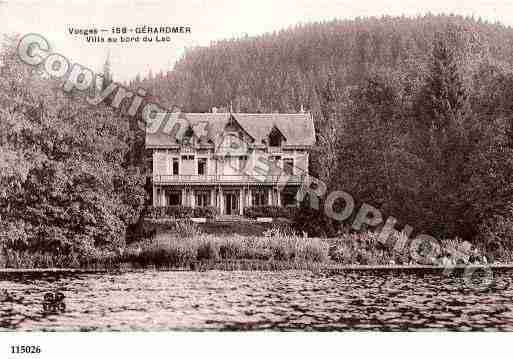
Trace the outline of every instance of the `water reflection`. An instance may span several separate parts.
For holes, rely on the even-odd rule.
[[[476,291],[463,284],[460,276],[446,277],[436,273],[364,273],[318,274],[294,271],[274,272],[165,272],[148,271],[113,275],[94,275],[20,276],[1,281],[0,328],[8,330],[263,330],[513,330],[513,291],[510,287],[512,272],[495,273],[496,284],[486,291]],[[59,292],[64,297],[55,302]],[[49,300],[49,293],[53,295],[53,302]]]

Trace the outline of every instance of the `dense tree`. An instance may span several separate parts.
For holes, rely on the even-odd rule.
[[[1,53],[0,118],[0,245],[4,248],[62,253],[89,254],[101,247],[123,247],[127,227],[138,219],[144,198],[143,177],[140,170],[132,165],[128,156],[132,135],[128,121],[105,106],[90,107],[81,93],[66,94],[60,90],[62,84],[40,75],[27,65],[19,63],[15,53],[16,39],[8,39]]]

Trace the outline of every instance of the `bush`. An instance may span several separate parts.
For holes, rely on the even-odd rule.
[[[217,208],[212,206],[207,206],[205,207],[198,207],[194,208],[193,213],[193,217],[202,217],[210,219],[214,219],[217,214]]]
[[[343,234],[337,238],[329,239],[330,247],[329,255],[332,260],[343,265],[387,265],[392,262],[396,264],[407,264],[411,262],[409,251],[406,249],[400,252],[395,249],[393,245],[384,244],[379,241],[379,233],[373,232],[363,232],[361,233],[350,233]],[[397,241],[402,234],[398,232],[392,234]]]
[[[185,206],[162,206],[158,207],[150,206],[146,208],[144,215],[151,218],[155,219],[163,217],[184,218],[199,217],[203,217],[211,219],[215,217],[217,213],[217,209],[211,206],[203,207],[198,207],[194,208]]]
[[[294,229],[300,232],[304,232],[313,237],[332,237],[336,235],[340,226],[340,224],[326,216],[323,210],[324,204],[321,200],[319,206],[320,209],[311,208],[307,200],[304,200],[300,207],[295,209],[293,219],[294,225]]]
[[[495,216],[481,225],[480,230],[479,246],[482,247],[482,251],[488,254],[493,259],[505,260],[507,258],[502,258],[507,252],[511,252],[513,249],[513,204],[508,209],[505,214]]]
[[[241,258],[244,252],[244,242],[241,240],[232,240],[231,238],[227,238],[222,240],[219,246],[219,254],[221,258],[225,260],[236,259]]]
[[[266,217],[277,218],[293,218],[296,208],[294,207],[265,206],[254,206],[252,207],[246,207],[244,210],[244,216],[251,218]]]
[[[215,261],[220,259],[219,247],[217,241],[207,237],[208,238],[203,238],[199,239],[197,247],[197,254],[196,259],[199,261]]]

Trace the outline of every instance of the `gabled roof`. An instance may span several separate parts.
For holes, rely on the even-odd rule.
[[[240,124],[232,113],[230,113],[230,115],[228,119],[227,123],[225,126],[225,130],[227,125],[234,125],[247,136],[252,140],[250,141],[254,141],[255,139],[252,135],[248,133],[244,127]]]
[[[286,139],[284,146],[299,147],[307,147],[315,144],[315,133],[313,120],[310,114],[306,113],[282,114],[277,113],[267,114],[225,113],[173,113],[167,115],[168,121],[160,124],[154,123],[153,126],[147,128],[146,135],[146,148],[161,148],[177,146],[179,143],[176,137],[184,133],[181,131],[177,132],[178,126],[175,126],[176,123],[185,124],[187,122],[191,127],[200,129],[205,132],[203,134],[195,134],[202,140],[201,144],[208,145],[212,144],[218,137],[223,135],[225,127],[230,120],[230,116],[254,139],[256,144],[261,144],[263,140],[267,138],[274,126],[283,134]],[[204,128],[201,124],[205,124]]]

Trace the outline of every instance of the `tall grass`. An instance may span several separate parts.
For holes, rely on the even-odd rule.
[[[244,260],[249,261],[268,261],[283,262],[320,263],[329,261],[328,244],[319,239],[311,239],[295,236],[279,234],[274,236],[254,237],[245,237],[236,235],[226,236],[201,235],[193,237],[161,236],[157,240],[145,242],[136,251],[132,250],[125,251],[121,260],[145,266],[151,264],[161,267],[188,267],[203,263],[224,263]]]
[[[80,256],[75,254],[63,255],[21,252],[6,250],[4,255],[0,257],[0,267],[19,268],[48,268],[52,267],[98,269],[160,268],[165,269],[177,268],[196,269],[223,269],[270,270],[302,268],[309,269],[326,264],[343,265],[436,264],[440,257],[451,260],[451,249],[461,247],[462,239],[443,240],[439,242],[440,250],[439,257],[431,261],[418,263],[412,257],[406,235],[398,232],[391,234],[391,241],[384,244],[380,242],[378,234],[373,232],[346,234],[330,239],[308,238],[296,234],[282,227],[270,228],[262,236],[220,235],[202,234],[197,225],[187,220],[174,226],[174,230],[130,245],[117,251],[97,251],[89,256]],[[403,251],[397,251],[397,242],[405,243]],[[474,257],[482,257],[478,248],[473,248]]]
[[[462,258],[466,256],[462,250],[464,247],[464,242],[461,238],[445,239],[436,242],[437,247],[436,250],[430,247],[430,243],[425,243],[417,248],[411,245],[412,241],[405,233],[395,231],[391,235],[389,239],[386,243],[382,243],[379,239],[379,234],[374,232],[344,234],[337,238],[327,239],[330,248],[329,255],[334,262],[346,265],[408,265],[413,264],[436,265],[442,265],[442,263],[461,264],[466,264]],[[483,263],[484,251],[480,247],[472,246],[468,254],[469,260],[478,263]]]
[[[80,259],[81,259],[79,255],[74,253],[65,255],[58,255],[50,253],[42,252],[21,251],[9,249],[3,249],[0,261],[0,267],[9,268],[80,268],[81,266]]]
[[[396,260],[399,264],[403,264],[409,261],[406,257],[399,260],[395,257],[400,257],[399,253],[395,256],[389,248],[379,242],[377,234],[371,232],[363,233],[343,234],[342,236],[328,240],[330,249],[329,253],[331,259],[337,263],[347,265],[379,265],[388,264]]]

